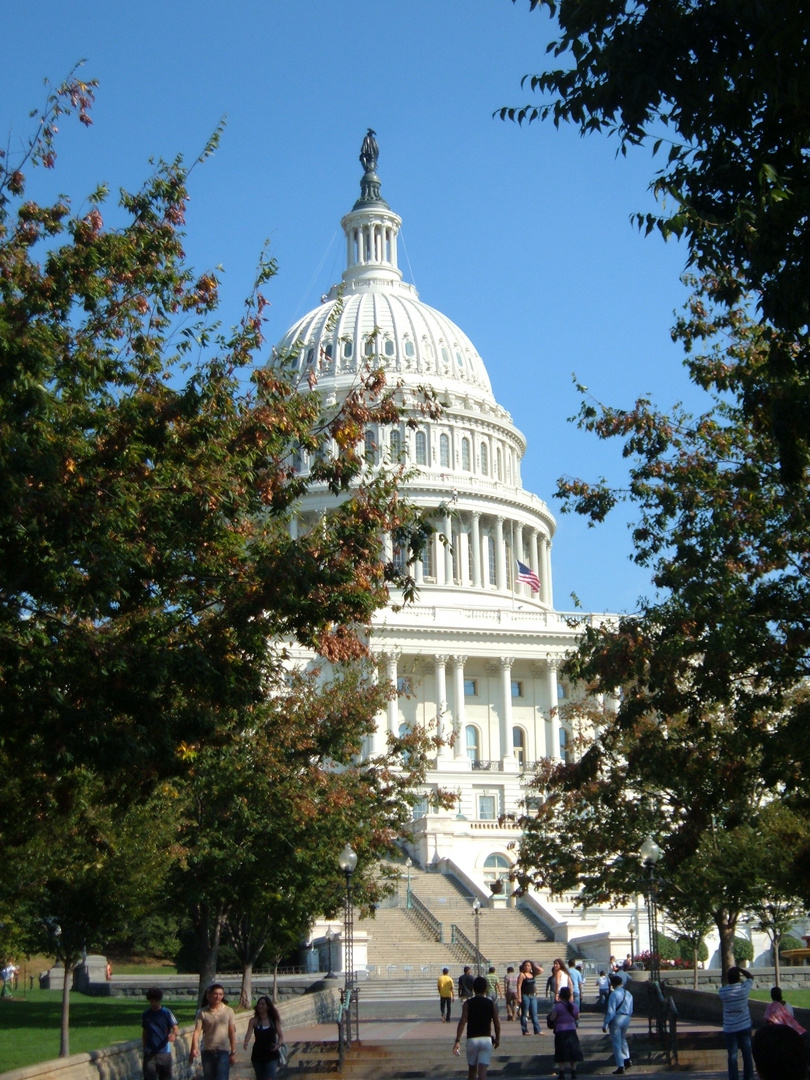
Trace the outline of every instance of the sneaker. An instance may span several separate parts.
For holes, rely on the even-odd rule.
[[[622,1067],[621,1067],[614,1070],[613,1075],[623,1075],[625,1071],[626,1070]]]
[[[625,1059],[624,1064],[625,1071],[630,1069],[632,1065],[632,1061],[629,1059]]]

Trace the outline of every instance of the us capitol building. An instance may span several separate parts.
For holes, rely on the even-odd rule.
[[[327,404],[338,405],[368,365],[384,368],[389,386],[399,382],[416,397],[419,386],[431,385],[443,409],[436,421],[413,409],[414,427],[405,423],[365,432],[368,463],[405,460],[415,473],[402,487],[408,500],[437,514],[437,530],[453,542],[447,546],[435,534],[414,570],[419,598],[400,610],[384,609],[375,616],[370,644],[382,677],[402,691],[379,717],[369,753],[383,752],[387,736],[417,723],[447,739],[428,774],[425,796],[415,811],[407,847],[415,867],[450,874],[491,907],[516,903],[511,875],[526,791],[536,760],[564,757],[573,737],[558,709],[570,691],[559,675],[562,660],[574,648],[578,622],[594,617],[561,613],[554,608],[552,557],[555,520],[546,502],[521,486],[521,463],[528,444],[506,409],[495,399],[484,362],[467,335],[447,317],[423,302],[398,268],[397,241],[401,220],[381,196],[374,133],[363,142],[361,195],[341,222],[346,241],[346,270],[319,305],[291,327],[277,348],[296,351],[302,375],[315,367],[318,390]],[[533,892],[520,898],[561,941],[581,942],[588,956],[627,953],[629,912],[574,907],[573,898]],[[311,528],[329,503],[329,493],[315,489],[302,500],[293,530]],[[438,811],[430,806],[429,789],[457,791],[457,806]],[[405,558],[388,543],[388,559]]]

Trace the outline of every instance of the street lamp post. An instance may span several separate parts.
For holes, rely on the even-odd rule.
[[[407,871],[406,907],[406,909],[410,910],[412,906],[411,889],[411,870],[413,863],[409,856],[406,860],[405,864]]]
[[[476,972],[477,976],[481,976],[481,956],[479,944],[480,938],[479,917],[481,904],[477,897],[473,900],[472,907],[474,915],[474,930],[475,942],[476,964]]]
[[[355,1036],[359,1041],[359,1008],[355,980],[353,950],[353,904],[351,886],[351,880],[357,864],[357,855],[347,842],[339,857],[339,865],[345,876],[346,884],[345,918],[344,923],[344,955],[345,985],[344,996],[346,1023],[346,1047],[350,1046],[352,1041],[352,1002],[355,1006]]]
[[[325,935],[328,945],[328,971],[325,978],[334,979],[337,977],[333,971],[333,963],[332,944],[335,936],[334,932],[330,926]]]
[[[628,924],[628,930],[630,938],[630,952],[631,962],[635,963],[635,950],[634,945],[635,925],[632,919]]]
[[[657,880],[655,876],[655,867],[661,855],[661,849],[652,837],[648,836],[641,846],[640,853],[643,864],[649,873],[645,883],[647,887],[647,900],[651,961],[651,982],[660,983],[660,961],[658,937],[657,912]]]

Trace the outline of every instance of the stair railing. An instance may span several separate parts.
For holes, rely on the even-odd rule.
[[[412,916],[415,920],[425,925],[430,933],[434,935],[437,942],[444,943],[443,924],[411,890],[410,897],[410,907],[407,911],[408,915]]]
[[[451,945],[460,945],[464,951],[468,954],[465,958],[476,964],[476,966],[485,967],[490,966],[490,962],[480,951],[476,949],[474,944],[460,928],[455,924],[451,924]]]

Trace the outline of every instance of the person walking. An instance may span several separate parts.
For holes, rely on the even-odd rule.
[[[158,988],[149,988],[145,996],[150,1005],[142,1014],[143,1080],[171,1080],[172,1070],[172,1048],[178,1033],[178,1022],[172,1011],[162,1005],[163,991]]]
[[[236,1036],[235,1015],[233,1009],[224,1003],[225,991],[220,983],[212,983],[204,994],[205,1005],[197,1012],[188,1061],[192,1065],[198,1054],[202,1037],[201,1057],[204,1080],[228,1080],[231,1065],[236,1058]]]
[[[470,966],[464,966],[463,972],[458,979],[458,997],[461,1002],[472,997],[474,993],[473,987],[474,979],[472,975]]]
[[[609,997],[602,1030],[610,1034],[614,1058],[617,1065],[614,1075],[621,1075],[632,1066],[627,1038],[627,1032],[633,1012],[633,997],[623,984],[621,977],[617,974],[610,976],[611,992]]]
[[[723,1031],[726,1044],[729,1080],[739,1080],[738,1051],[743,1055],[743,1080],[753,1080],[754,1070],[751,1042],[752,1034],[752,1024],[749,1005],[749,998],[753,983],[753,977],[750,971],[739,966],[732,966],[727,973],[727,983],[718,989],[723,1009]]]
[[[520,1009],[520,1020],[523,1036],[529,1035],[528,1026],[529,1017],[531,1018],[534,1034],[542,1034],[538,1019],[538,1002],[536,990],[536,980],[531,960],[525,960],[520,966],[520,971],[517,984],[517,998]]]
[[[570,986],[572,993],[572,1000],[580,1011],[582,1007],[582,990],[584,981],[581,968],[573,965],[568,971],[570,982]]]
[[[553,961],[552,968],[554,1001],[559,1001],[560,990],[564,987],[571,987],[572,983],[568,967],[562,958],[558,958]]]
[[[485,978],[487,986],[487,997],[496,1002],[501,995],[500,983],[495,966],[491,965]]]
[[[454,1055],[460,1055],[460,1042],[466,1025],[467,1032],[466,1053],[468,1068],[468,1080],[486,1080],[487,1068],[491,1061],[492,1052],[500,1043],[501,1028],[497,1004],[486,996],[487,985],[485,977],[479,976],[474,979],[474,997],[464,1002],[453,1048]]]
[[[444,967],[441,974],[438,979],[437,986],[440,999],[440,1009],[442,1022],[450,1022],[452,1002],[455,996],[453,979],[450,977],[448,968]]]
[[[604,970],[600,970],[597,982],[598,996],[598,1004],[600,1011],[605,1012],[607,1008],[607,1004],[610,992],[610,979]]]
[[[577,1033],[577,1027],[580,1010],[573,998],[571,988],[566,986],[561,988],[559,1001],[555,1002],[549,1015],[549,1022],[554,1030],[554,1058],[558,1073],[559,1080],[565,1080],[565,1062],[570,1064],[572,1080],[576,1080],[576,1064],[584,1059]]]
[[[518,976],[513,967],[508,965],[504,982],[504,991],[506,1010],[506,1017],[507,1021],[514,1021],[517,1017],[517,990]]]
[[[273,1002],[265,994],[257,999],[253,1017],[249,1020],[244,1040],[243,1049],[247,1050],[252,1036],[254,1041],[251,1058],[256,1080],[275,1080],[283,1037],[281,1017]]]

